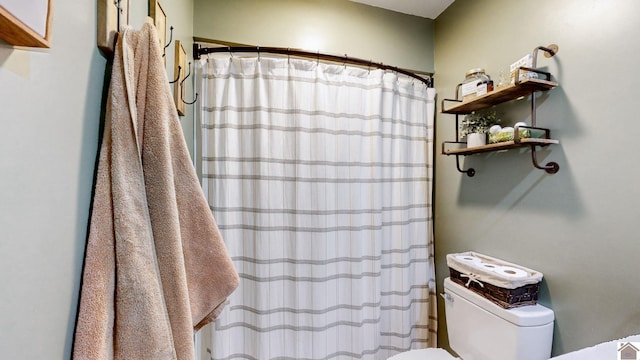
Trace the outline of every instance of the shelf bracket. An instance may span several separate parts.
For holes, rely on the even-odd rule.
[[[456,166],[458,171],[462,173],[467,173],[465,174],[469,177],[473,177],[475,174],[475,170],[472,168],[470,168],[466,170],[462,170],[460,166],[459,157],[461,156],[457,155],[456,156]]]
[[[549,174],[554,174],[558,172],[559,170],[559,164],[555,162],[550,162],[543,166],[540,165],[537,160],[536,150],[536,146],[531,146],[531,152],[532,162],[535,168],[539,169],[544,170]]]

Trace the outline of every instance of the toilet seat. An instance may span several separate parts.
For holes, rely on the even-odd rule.
[[[454,357],[446,351],[442,349],[436,348],[429,348],[425,349],[413,350],[394,355],[386,360],[454,360],[459,358]]]

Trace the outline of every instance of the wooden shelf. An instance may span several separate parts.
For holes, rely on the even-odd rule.
[[[442,155],[470,155],[487,152],[504,151],[517,148],[536,146],[544,146],[552,144],[559,144],[559,140],[539,138],[525,138],[519,140],[518,144],[514,141],[510,141],[497,143],[474,147],[467,147],[456,149],[445,149],[444,145],[448,143],[443,143]],[[457,143],[453,142],[453,144],[464,144],[462,143]]]
[[[529,95],[535,91],[547,91],[559,85],[552,81],[532,78],[521,81],[517,84],[511,84],[470,100],[457,103],[447,108],[444,107],[444,101],[457,101],[445,99],[443,102],[442,113],[453,114],[466,114],[498,104],[519,98],[520,97]]]
[[[558,172],[560,166],[555,162],[550,162],[543,166],[538,163],[536,155],[536,147],[542,147],[554,144],[559,144],[558,140],[550,139],[550,130],[546,128],[536,127],[535,117],[536,113],[536,91],[546,91],[558,86],[558,83],[552,81],[550,72],[541,71],[536,68],[537,51],[543,51],[547,58],[554,56],[558,51],[558,45],[552,44],[547,47],[539,46],[534,49],[532,56],[532,67],[519,66],[514,75],[515,79],[520,79],[520,71],[538,74],[537,78],[526,78],[513,84],[508,85],[466,101],[458,100],[458,91],[461,84],[456,88],[456,99],[443,99],[441,105],[441,112],[447,114],[455,114],[455,126],[459,126],[459,115],[467,114],[499,104],[517,99],[522,97],[531,95],[531,126],[521,126],[533,130],[541,130],[545,132],[542,137],[524,138],[519,137],[519,125],[514,128],[515,140],[473,147],[466,147],[466,143],[458,141],[446,141],[442,143],[442,155],[455,155],[457,171],[465,173],[470,177],[474,176],[476,171],[472,168],[464,169],[460,167],[460,156],[464,156],[488,152],[494,152],[529,147],[534,167],[545,171],[549,174],[554,174]],[[459,147],[454,149],[446,149],[450,145]],[[445,106],[445,102],[449,102],[451,106]],[[458,135],[458,130],[456,130],[456,138]]]

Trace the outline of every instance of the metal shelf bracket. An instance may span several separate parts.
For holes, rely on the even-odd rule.
[[[535,168],[539,169],[544,170],[549,174],[554,174],[558,172],[560,167],[558,163],[554,162],[550,162],[543,166],[540,165],[537,160],[536,152],[536,148],[535,146],[531,146],[531,152],[532,162]]]

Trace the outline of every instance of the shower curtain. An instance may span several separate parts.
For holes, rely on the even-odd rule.
[[[383,359],[402,351],[436,345],[436,305],[433,254],[432,217],[433,121],[435,91],[419,82],[395,73],[284,57],[215,55],[199,61],[197,86],[202,98],[200,108],[203,188],[242,281],[216,322],[211,341],[212,359]]]

